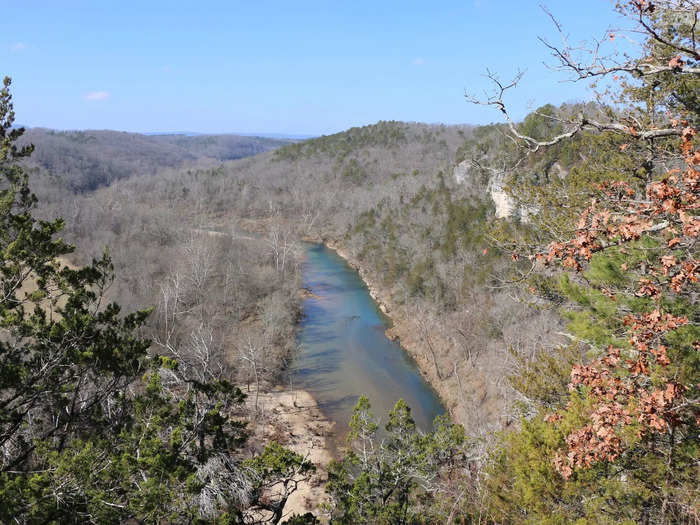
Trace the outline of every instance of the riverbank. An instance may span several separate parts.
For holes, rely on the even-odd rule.
[[[316,466],[316,471],[308,480],[300,482],[297,489],[289,498],[284,509],[285,517],[310,512],[318,515],[318,509],[326,498],[324,487],[327,479],[327,467],[333,458],[330,443],[334,425],[323,415],[316,401],[309,392],[302,390],[288,390],[276,389],[270,392],[260,393],[255,409],[255,394],[249,395],[246,401],[246,408],[251,413],[256,415],[249,426],[252,435],[250,440],[256,443],[267,443],[275,441],[308,459]]]
[[[338,246],[327,242],[328,248],[309,248],[310,260],[314,262],[305,270],[304,284],[297,292],[298,299],[309,302],[299,342],[303,350],[295,360],[290,373],[295,374],[294,384],[299,390],[286,391],[280,390],[258,395],[258,407],[252,412],[264,415],[255,420],[255,442],[276,441],[305,456],[317,466],[318,472],[310,481],[302,483],[285,508],[285,512],[304,513],[318,508],[324,499],[323,484],[327,475],[326,467],[333,456],[334,442],[346,432],[352,408],[359,392],[368,395],[378,416],[383,418],[399,396],[408,402],[420,427],[428,431],[434,416],[445,411],[439,402],[440,398],[454,420],[461,422],[454,409],[458,398],[450,389],[455,381],[454,375],[441,376],[430,357],[408,312],[389,301],[389,291],[380,288],[370,274]],[[377,313],[377,307],[393,325],[389,326]],[[441,344],[435,335],[428,333],[437,347]],[[251,393],[247,403],[255,404],[255,395]],[[404,348],[391,342],[398,339]]]
[[[297,342],[300,350],[289,366],[295,386],[309,391],[316,399],[325,415],[335,423],[335,442],[342,443],[350,430],[349,423],[353,415],[353,409],[360,395],[365,395],[370,401],[374,414],[383,421],[399,399],[403,399],[412,409],[413,418],[420,429],[429,431],[436,416],[446,412],[436,393],[421,375],[415,363],[396,341],[385,336],[390,321],[381,313],[357,271],[334,251],[319,243],[310,243],[305,247],[306,258],[302,271],[304,286],[312,290],[314,296],[307,297],[304,303],[304,316],[299,326]]]
[[[392,301],[390,291],[385,289],[376,277],[345,249],[337,243],[326,239],[322,243],[334,251],[350,266],[355,269],[366,286],[370,295],[381,311],[390,320],[391,325],[385,332],[387,337],[400,343],[401,347],[415,362],[424,380],[434,389],[453,421],[465,425],[473,425],[478,418],[477,413],[495,411],[496,407],[485,407],[484,411],[477,409],[487,401],[485,394],[488,389],[482,374],[473,374],[463,378],[456,366],[448,362],[449,349],[455,342],[448,340],[440,335],[437,330],[428,330],[417,321],[415,316],[404,307]]]

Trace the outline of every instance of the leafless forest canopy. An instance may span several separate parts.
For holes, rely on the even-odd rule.
[[[493,108],[505,123],[474,127],[386,121],[304,141],[232,136],[143,135],[105,131],[63,132],[15,127],[9,76],[0,90],[0,150],[3,277],[0,420],[0,520],[14,522],[167,523],[281,523],[318,525],[320,515],[335,523],[587,523],[700,524],[698,477],[700,407],[698,285],[700,281],[700,151],[696,148],[700,116],[699,2],[695,0],[632,0],[615,4],[633,29],[608,30],[603,39],[572,46],[557,19],[544,7],[563,43],[541,39],[558,69],[573,81],[606,79],[595,103],[542,106],[516,123],[507,104],[524,74],[506,80],[486,70],[494,91],[467,100]],[[435,419],[433,431],[420,431],[402,399],[386,414],[373,414],[370,398],[360,395],[350,420],[347,445],[332,459],[325,438],[332,430],[309,393],[292,388],[289,364],[297,351],[297,328],[304,296],[302,273],[306,242],[324,243],[350,262],[392,322],[385,335],[399,340],[449,412]],[[599,52],[611,42],[636,43],[643,38],[636,54]]]
[[[262,388],[283,380],[283,371],[294,350],[294,327],[299,314],[301,240],[325,241],[337,247],[362,268],[368,280],[392,306],[394,321],[405,326],[400,336],[414,348],[428,378],[439,391],[455,419],[483,432],[509,424],[513,394],[504,378],[512,363],[507,349],[532,353],[538,344],[551,341],[555,323],[550,312],[523,306],[500,281],[508,263],[491,247],[485,233],[495,214],[489,191],[493,181],[488,171],[471,165],[458,183],[453,174],[456,164],[479,150],[482,157],[490,155],[483,145],[490,140],[495,151],[501,147],[497,126],[479,128],[392,122],[381,123],[299,143],[228,136],[205,137],[149,136],[111,132],[58,132],[31,129],[26,138],[37,146],[30,165],[42,215],[65,217],[67,238],[78,246],[74,262],[84,262],[108,249],[118,271],[109,294],[127,309],[155,306],[148,328],[158,351],[170,353],[195,367],[204,360],[211,373],[228,373],[250,387],[256,379]]]

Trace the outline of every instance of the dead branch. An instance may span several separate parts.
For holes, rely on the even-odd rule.
[[[481,99],[465,94],[469,101],[478,105],[495,106],[504,116],[510,132],[520,143],[526,147],[529,153],[533,153],[544,147],[552,146],[571,138],[583,130],[590,129],[601,131],[611,131],[633,137],[637,139],[646,140],[671,136],[682,136],[682,130],[678,128],[651,129],[639,132],[635,127],[617,123],[602,123],[586,117],[581,113],[574,119],[559,121],[569,126],[568,130],[545,141],[541,141],[521,133],[517,128],[509,114],[503,98],[504,92],[517,86],[523,75],[523,71],[519,71],[513,79],[507,83],[502,82],[495,74],[488,70],[486,75],[495,86],[494,92],[485,99]]]

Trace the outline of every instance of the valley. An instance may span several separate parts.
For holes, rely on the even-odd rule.
[[[143,75],[168,75],[173,87],[187,82],[213,97],[177,99],[176,107],[158,107],[161,117],[146,129],[189,129],[207,115],[213,129],[255,129],[269,121],[286,133],[262,137],[197,133],[163,134],[17,127],[9,76],[0,92],[0,523],[255,525],[596,524],[699,525],[700,298],[700,152],[696,147],[700,118],[700,56],[696,50],[697,2],[617,2],[613,11],[635,29],[607,30],[604,40],[575,47],[542,41],[557,63],[551,69],[589,82],[595,97],[541,105],[520,115],[522,68],[508,82],[489,69],[482,78],[490,87],[483,97],[464,92],[472,106],[493,109],[500,122],[481,125],[382,120],[315,137],[294,133],[289,119],[316,105],[311,95],[284,106],[285,88],[317,89],[317,80],[286,84],[307,58],[273,73],[283,88],[272,103],[270,85],[254,83],[268,73],[270,62],[251,60],[258,73],[223,86],[191,72],[215,64],[224,77],[235,60],[193,61],[188,74],[172,66],[140,65]],[[61,122],[92,122],[99,116],[124,123],[122,97],[146,95],[98,89],[71,97],[76,117],[61,115]],[[411,66],[406,92],[431,80],[441,66],[434,58],[394,58],[385,80]],[[414,115],[390,110],[388,99],[370,112],[372,97],[340,103],[324,101],[325,127],[344,106],[356,108],[351,122],[369,122],[365,114]],[[256,84],[261,99],[242,103],[233,93]],[[622,54],[597,54],[602,45],[623,45]],[[541,7],[563,37],[562,27],[546,7]],[[22,84],[22,96],[44,103]],[[8,54],[33,51],[15,43]],[[276,17],[267,12],[256,33]],[[269,119],[247,120],[261,110]]]

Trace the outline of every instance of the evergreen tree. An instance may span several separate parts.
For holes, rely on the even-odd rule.
[[[562,310],[573,344],[531,366],[512,382],[530,401],[518,431],[504,434],[491,456],[485,480],[491,515],[496,522],[531,523],[686,523],[697,521],[700,510],[698,475],[700,404],[700,333],[696,300],[699,262],[697,253],[700,152],[693,146],[700,117],[696,99],[700,76],[700,54],[696,51],[695,32],[699,10],[693,2],[630,2],[618,8],[635,20],[647,38],[641,57],[624,61],[577,63],[572,49],[553,49],[565,68],[580,78],[611,76],[622,83],[619,101],[626,104],[624,110],[603,112],[606,122],[582,114],[563,121],[566,132],[550,140],[524,135],[523,127],[510,129],[534,157],[547,155],[548,141],[559,147],[576,136],[573,146],[585,153],[566,178],[540,181],[540,186],[518,194],[520,201],[543,213],[514,244],[513,259],[527,267],[531,292],[555,301]],[[522,180],[518,188],[525,188],[531,183]],[[555,271],[558,263],[567,273]]]
[[[332,462],[329,468],[329,479],[326,489],[331,498],[330,506],[331,522],[341,524],[362,523],[385,524],[445,523],[458,492],[453,492],[457,480],[468,474],[469,458],[467,454],[468,446],[463,427],[450,422],[448,417],[436,417],[434,432],[422,433],[417,429],[409,408],[403,400],[399,400],[390,412],[383,433],[374,418],[368,399],[362,395],[354,408],[348,439],[351,449],[342,460]]]
[[[118,304],[105,303],[105,290],[114,277],[108,253],[87,267],[74,268],[64,259],[74,248],[57,237],[64,224],[62,220],[42,221],[32,215],[37,201],[20,161],[32,153],[32,146],[18,147],[16,142],[25,130],[13,127],[14,115],[8,77],[0,94],[0,289],[0,476],[0,521],[4,523],[242,523],[254,515],[259,522],[279,523],[286,499],[313,466],[300,456],[272,443],[263,454],[245,463],[239,448],[245,440],[245,424],[233,416],[245,395],[226,380],[203,382],[180,371],[176,361],[149,353],[150,342],[138,335],[149,310],[122,315]],[[286,488],[282,494],[267,489],[281,484]],[[313,522],[310,516],[296,518],[296,523]]]

